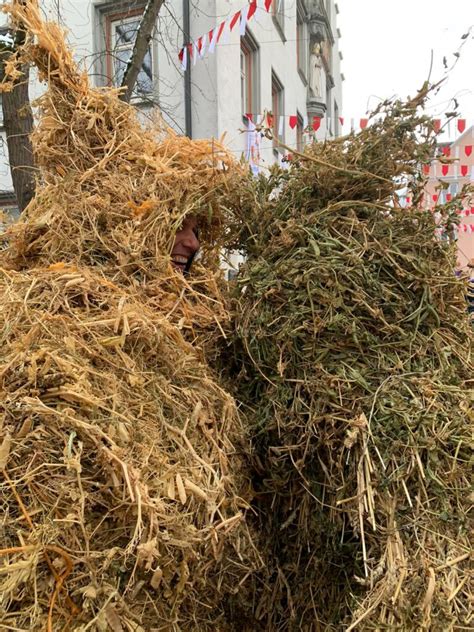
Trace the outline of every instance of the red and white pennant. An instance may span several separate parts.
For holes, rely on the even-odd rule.
[[[189,43],[179,50],[178,56],[181,63],[182,70],[186,70],[190,62],[196,63],[197,58],[203,58],[207,48],[209,54],[214,53],[216,45],[221,41],[222,37],[226,35],[230,32],[239,24],[240,36],[244,36],[246,28],[247,22],[251,20],[259,7],[256,0],[254,0],[236,12],[231,16],[217,25],[207,33],[202,35],[194,43]],[[273,0],[264,0],[263,5],[266,11],[269,13]]]

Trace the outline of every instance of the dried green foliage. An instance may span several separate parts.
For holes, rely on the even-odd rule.
[[[261,578],[256,616],[263,629],[294,630],[351,629],[447,630],[470,625],[468,576],[469,440],[473,422],[471,337],[462,282],[454,277],[454,245],[435,238],[435,223],[429,211],[398,208],[396,194],[402,176],[408,181],[415,204],[421,199],[423,184],[420,166],[432,156],[435,140],[428,119],[417,113],[426,96],[426,90],[412,101],[383,104],[369,127],[359,134],[311,146],[287,171],[278,170],[234,196],[237,236],[234,243],[249,257],[237,281],[233,369],[229,371],[238,398],[244,405],[254,444],[253,463],[257,493],[255,504],[266,540],[267,575]],[[439,211],[447,231],[455,221],[459,199]]]

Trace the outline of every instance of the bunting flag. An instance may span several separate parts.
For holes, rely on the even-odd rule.
[[[230,22],[230,31],[232,31],[234,27],[237,23],[241,16],[241,11],[243,10],[240,10],[235,13]]]
[[[466,177],[468,173],[468,165],[460,165],[460,169],[461,175],[462,177]]]
[[[182,48],[179,54],[179,59],[181,63],[181,69],[186,72],[187,66],[187,65],[188,48],[186,47],[183,48]]]
[[[250,20],[256,12],[257,6],[257,1],[255,0],[250,3],[247,16],[247,20]]]
[[[348,119],[342,116],[338,116],[337,119],[329,116],[322,117],[318,116],[311,117],[310,129],[308,126],[308,118],[306,115],[303,119],[303,129],[306,131],[315,131],[322,130],[329,132],[334,121],[338,120],[341,126],[350,125],[351,132],[360,129],[365,129],[371,122],[370,118],[365,117],[358,119]],[[443,175],[456,175],[458,168],[458,161],[461,153],[469,157],[472,153],[473,145],[457,146],[453,148],[450,144],[445,144],[440,149],[441,155],[445,158],[457,159],[453,162],[443,163],[441,168]],[[284,117],[286,125],[292,130],[296,128],[299,114],[295,114],[279,115]],[[425,175],[429,175],[431,164],[426,164],[422,166]],[[250,113],[254,121],[259,117],[263,119],[263,115],[259,113]],[[474,137],[474,125],[473,127],[473,139]]]
[[[468,233],[474,234],[474,224],[459,224],[458,228],[459,232]]]

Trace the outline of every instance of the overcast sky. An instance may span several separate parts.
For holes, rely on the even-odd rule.
[[[433,50],[433,63],[431,73],[431,82],[444,77],[443,56],[450,67],[456,59],[453,54],[458,51],[462,41],[461,36],[471,28],[470,34],[460,51],[460,57],[454,69],[448,74],[446,84],[430,102],[428,109],[431,114],[440,115],[454,108],[451,99],[454,95],[459,103],[459,112],[469,125],[474,124],[474,0],[338,0],[339,11],[338,22],[342,37],[339,42],[343,56],[342,69],[346,79],[343,85],[343,115],[347,118],[357,118],[376,105],[380,99],[396,95],[403,97],[412,96],[429,76]]]

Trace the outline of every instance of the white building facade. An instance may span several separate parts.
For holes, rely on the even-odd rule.
[[[291,149],[299,149],[314,136],[319,140],[339,135],[339,114],[342,110],[342,80],[337,22],[338,7],[334,0],[262,0],[247,2],[240,0],[169,0],[162,5],[154,35],[140,73],[134,102],[147,114],[158,108],[168,123],[180,133],[196,138],[220,137],[239,159],[243,155],[250,159],[255,170],[263,169],[287,157]],[[47,17],[64,25],[68,39],[77,59],[87,70],[95,86],[113,85],[119,82],[130,54],[146,0],[39,0]],[[3,140],[0,149],[0,206],[12,205],[12,189],[4,131],[0,129]],[[30,91],[32,100],[41,93],[42,88],[32,75]],[[258,130],[273,132],[265,134],[253,131],[256,123]]]

